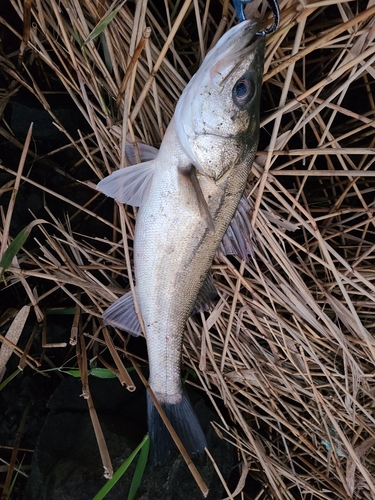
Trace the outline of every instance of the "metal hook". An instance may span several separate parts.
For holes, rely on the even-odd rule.
[[[257,33],[255,33],[259,36],[264,36],[271,33],[275,32],[279,25],[280,21],[280,11],[279,6],[277,0],[267,0],[269,4],[272,11],[274,17],[274,21],[271,27],[265,29]],[[244,12],[244,6],[248,3],[250,3],[254,0],[233,0],[233,5],[235,9],[236,14],[240,22],[246,20]]]

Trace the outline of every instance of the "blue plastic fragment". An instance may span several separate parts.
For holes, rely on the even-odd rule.
[[[270,6],[273,13],[274,19],[272,26],[261,31],[257,33],[258,36],[262,36],[273,33],[278,28],[280,21],[280,12],[278,2],[277,0],[267,0]],[[245,5],[252,2],[254,0],[233,0],[233,4],[238,20],[241,22],[246,20],[244,9]]]
[[[332,452],[333,450],[331,445],[328,441],[324,440],[322,440],[321,443],[327,450],[328,452]],[[345,458],[346,456],[343,451],[341,451],[338,447],[335,451],[338,456],[343,457]]]

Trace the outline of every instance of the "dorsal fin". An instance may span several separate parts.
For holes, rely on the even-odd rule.
[[[138,207],[144,204],[149,192],[154,172],[154,160],[138,164],[123,168],[113,173],[98,183],[97,189],[108,196],[113,198],[117,201],[122,203]]]

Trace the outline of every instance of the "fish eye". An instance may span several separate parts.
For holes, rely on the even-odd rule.
[[[233,88],[232,93],[233,101],[237,106],[241,106],[245,104],[253,97],[254,93],[254,85],[251,79],[241,77],[236,83]]]

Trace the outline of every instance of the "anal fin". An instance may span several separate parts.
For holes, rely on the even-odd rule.
[[[130,291],[118,299],[107,309],[103,312],[103,319],[105,324],[118,328],[129,333],[134,336],[139,336],[142,332],[142,331],[135,308],[131,290]]]

